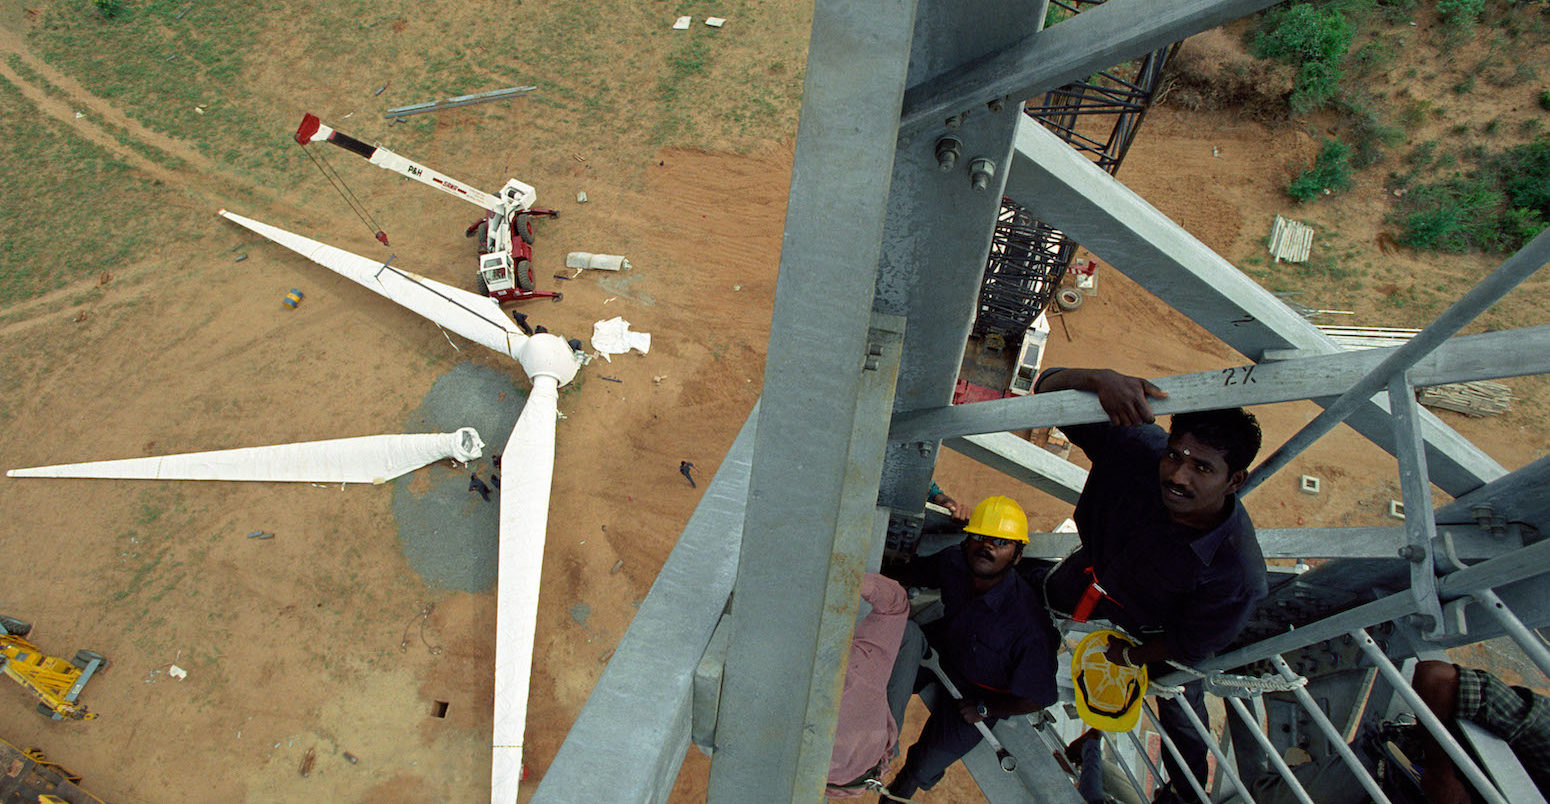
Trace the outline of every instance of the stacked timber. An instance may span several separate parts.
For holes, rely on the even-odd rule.
[[[1313,237],[1313,229],[1308,225],[1276,215],[1273,224],[1269,239],[1268,250],[1276,262],[1305,263],[1308,258]]]
[[[1512,397],[1510,388],[1502,383],[1490,381],[1474,381],[1418,389],[1417,399],[1420,403],[1429,407],[1454,411],[1473,417],[1482,417],[1498,415],[1509,410]],[[1346,350],[1373,348],[1395,347],[1403,344],[1421,330],[1414,329],[1336,326],[1319,326],[1320,330]]]
[[[1483,417],[1501,414],[1509,409],[1512,396],[1510,388],[1503,384],[1490,381],[1475,381],[1418,389],[1418,400],[1422,405],[1459,412],[1472,417]]]

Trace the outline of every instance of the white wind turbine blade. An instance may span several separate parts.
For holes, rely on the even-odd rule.
[[[507,444],[500,498],[500,531],[497,584],[497,625],[493,721],[492,804],[515,804],[520,784],[523,746],[541,576],[554,462],[558,387],[572,379],[577,369],[575,357],[562,339],[545,333],[532,337],[519,358],[534,384]]]
[[[493,299],[457,288],[403,270],[222,209],[218,214],[291,250],[468,339],[515,359],[528,339]]]
[[[451,434],[382,435],[129,459],[92,462],[9,470],[7,477],[93,478],[344,483],[382,483],[439,460],[454,458],[465,463],[481,456],[484,445],[474,428],[463,428]]]

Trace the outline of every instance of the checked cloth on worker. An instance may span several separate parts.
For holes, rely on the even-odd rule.
[[[1479,669],[1460,667],[1456,718],[1472,721],[1506,741],[1541,791],[1550,790],[1550,699],[1523,687],[1509,686],[1490,673]]]

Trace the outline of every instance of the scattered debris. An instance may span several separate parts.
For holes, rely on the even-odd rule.
[[[671,27],[675,30],[687,30],[691,23],[691,16],[679,16]]]
[[[275,534],[259,530],[247,534],[247,539],[257,539],[261,540],[274,538]]]
[[[1268,250],[1276,262],[1304,263],[1308,258],[1313,237],[1313,229],[1305,224],[1276,215],[1273,224],[1268,243]]]
[[[89,317],[89,311],[85,310],[81,310],[73,319],[73,323],[84,323]]]
[[[1401,520],[1405,519],[1405,507],[1402,502],[1394,500],[1389,500],[1388,513],[1390,517]]]
[[[446,99],[390,109],[383,114],[383,118],[403,121],[407,116],[510,98],[537,89],[536,86],[528,85],[452,97]]]
[[[245,253],[244,253],[237,256],[234,260],[234,262],[240,262],[245,261],[249,256]]]
[[[694,464],[688,461],[680,461],[679,473],[686,478],[693,488],[697,488],[697,484],[691,474]]]
[[[358,763],[358,758],[354,755],[347,751],[342,753],[342,757],[348,762],[353,765]]]
[[[736,292],[740,292],[743,287],[741,283],[733,285],[732,289]]]
[[[614,564],[610,571],[610,575],[616,574],[622,569],[624,565],[624,561],[621,559]]]
[[[290,309],[296,309],[304,297],[304,293],[298,289],[292,288],[281,303]]]
[[[604,376],[600,376],[599,379],[616,383],[622,383],[622,380],[612,377]]]
[[[576,203],[587,203],[588,197],[585,191],[578,191],[576,198]]]
[[[644,354],[649,353],[651,337],[649,333],[630,332],[629,323],[620,316],[603,321],[595,322],[591,342],[592,347],[610,361],[609,355],[628,353],[632,348]]]
[[[723,27],[726,21],[725,18],[713,17],[709,17],[705,20],[705,24],[710,27],[719,28]]]
[[[380,96],[385,90],[388,86],[390,82],[389,83],[385,83],[376,89],[373,93],[374,96]]]
[[[82,119],[85,115],[81,112],[77,111],[74,113],[75,119]],[[196,111],[200,111],[197,108]]]
[[[625,270],[632,267],[631,263],[623,256],[582,252],[570,252],[566,258],[566,268],[581,270],[585,269],[615,271]]]
[[[1308,475],[1300,475],[1299,490],[1302,492],[1315,495],[1320,492],[1320,480],[1316,477]]]
[[[309,748],[301,761],[299,769],[300,776],[304,778],[309,777],[315,765],[316,759],[316,754],[315,749]]]
[[[181,680],[186,678],[188,674],[186,670],[175,664],[172,664],[167,672],[170,677]]]
[[[556,279],[567,281],[571,281],[573,278],[572,276],[559,273],[556,273],[552,275]]]
[[[669,375],[654,375],[653,378],[653,382],[658,385]]]
[[[194,5],[193,3],[189,3],[176,15],[175,19],[181,19],[192,9]]]

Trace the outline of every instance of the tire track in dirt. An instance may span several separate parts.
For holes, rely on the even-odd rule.
[[[181,140],[151,130],[29,51],[20,32],[0,25],[0,77],[11,83],[32,106],[146,175],[197,202],[192,207],[213,211],[231,205],[231,192],[216,193],[212,188],[235,189],[260,202],[267,211],[297,216],[303,211],[279,199],[273,190],[240,177]],[[20,315],[22,319],[0,327],[0,336],[8,335],[61,315],[83,318],[89,314],[95,300],[60,306],[106,283],[101,277],[80,280],[47,293],[0,307],[0,319]],[[185,167],[175,168],[163,165],[121,142],[115,129],[139,145],[181,161]],[[12,69],[8,57],[15,56],[47,86]],[[138,298],[153,289],[142,285],[115,296],[120,300]],[[50,92],[49,86],[65,95],[66,99]]]

